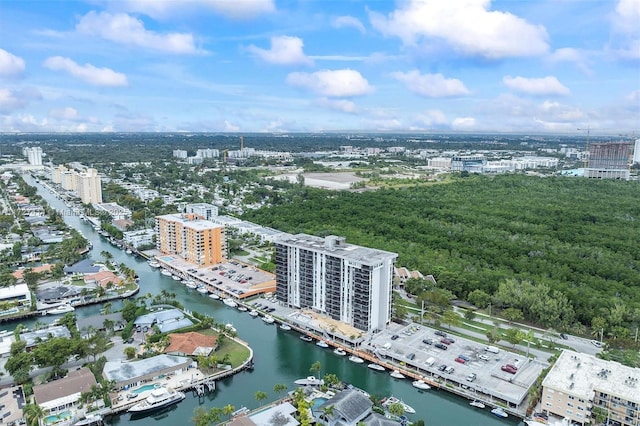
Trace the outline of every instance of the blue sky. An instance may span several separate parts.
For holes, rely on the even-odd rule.
[[[640,0],[372,0],[86,0],[4,0],[0,2],[0,132],[60,131],[65,132],[141,131],[236,132],[398,131],[480,131],[579,134],[578,128],[592,128],[594,133],[640,134]]]

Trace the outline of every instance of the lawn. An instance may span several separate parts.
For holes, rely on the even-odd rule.
[[[223,344],[212,354],[216,356],[218,360],[222,360],[226,354],[229,354],[229,359],[232,367],[234,368],[240,365],[247,360],[250,354],[249,348],[229,338],[225,338]],[[198,331],[201,333],[207,335],[218,336],[219,333],[211,329]]]

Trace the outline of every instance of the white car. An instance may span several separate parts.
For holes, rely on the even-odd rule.
[[[590,340],[591,344],[599,348],[603,347],[602,346],[602,343],[600,341],[594,340]]]
[[[489,357],[488,356],[484,354],[481,354],[477,357],[480,359],[485,361],[489,361]]]

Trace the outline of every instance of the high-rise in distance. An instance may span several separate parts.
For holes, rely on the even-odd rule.
[[[318,237],[305,234],[285,235],[275,241],[276,253],[276,297],[278,301],[290,307],[301,309],[309,309],[350,325],[357,329],[367,332],[384,329],[391,319],[391,304],[393,269],[396,253],[389,252],[345,243],[345,238],[336,236]]]
[[[226,260],[226,244],[224,228],[195,214],[169,214],[156,217],[156,245],[158,250],[163,253],[176,255],[191,263],[203,266],[220,263]]]

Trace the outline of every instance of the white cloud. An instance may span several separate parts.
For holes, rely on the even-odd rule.
[[[439,110],[432,109],[417,115],[414,120],[414,127],[418,128],[422,128],[441,127],[447,125],[448,121],[445,114]],[[419,127],[415,126],[419,125]]]
[[[227,132],[236,132],[240,131],[240,127],[236,125],[234,125],[227,120],[224,120],[224,131]]]
[[[79,118],[77,110],[71,107],[66,107],[61,109],[53,109],[49,111],[49,117],[59,120],[67,120],[71,121],[76,120]]]
[[[304,42],[301,38],[289,36],[279,36],[271,38],[271,49],[265,49],[259,48],[253,45],[248,46],[247,50],[264,61],[269,63],[283,65],[293,65],[297,64],[308,65],[313,65],[313,61],[304,54],[303,49]]]
[[[636,0],[619,0],[612,17],[612,22],[613,28],[617,34],[613,41],[618,47],[614,49],[615,53],[621,58],[627,60],[636,60],[640,59],[640,1]]]
[[[175,54],[191,54],[199,52],[194,43],[194,38],[192,34],[175,32],[162,34],[147,30],[142,21],[123,13],[115,14],[91,11],[82,17],[76,26],[76,30],[83,34],[97,36],[107,40],[127,45],[142,47]]]
[[[343,99],[333,99],[323,98],[316,101],[318,105],[334,110],[350,113],[355,113],[357,110],[356,104],[351,101]]]
[[[357,71],[350,69],[343,69],[339,70],[324,70],[311,73],[297,72],[291,73],[287,76],[286,81],[290,86],[305,88],[325,97],[348,97],[365,95],[373,90],[366,79]]]
[[[390,75],[401,82],[411,91],[421,96],[438,98],[443,97],[450,97],[466,95],[470,93],[462,81],[455,79],[447,79],[441,74],[422,74],[417,70],[413,70],[406,73],[400,72],[395,72]]]
[[[124,74],[116,72],[108,68],[98,68],[90,64],[80,65],[70,59],[58,56],[45,59],[44,66],[52,70],[60,70],[65,71],[75,77],[87,83],[98,86],[106,86],[115,87],[128,85],[127,77]]]
[[[588,52],[581,50],[573,48],[559,48],[549,55],[548,60],[553,63],[560,63],[567,62],[574,63],[578,69],[587,74],[591,76],[592,72],[589,65],[588,56]]]
[[[23,59],[17,56],[16,56],[5,50],[0,48],[0,77],[19,77],[24,73],[25,69],[25,63]]]
[[[539,111],[544,115],[546,121],[552,120],[558,122],[574,122],[582,120],[586,117],[585,113],[579,109],[579,108],[561,104],[557,102],[545,101],[540,105],[538,107]]]
[[[543,54],[548,50],[547,33],[542,25],[534,25],[508,12],[494,11],[489,10],[491,0],[456,0],[452,1],[434,0],[409,0],[401,3],[399,7],[387,16],[377,12],[369,12],[371,24],[384,35],[398,37],[407,45],[427,44],[439,39],[444,41],[458,51],[468,55],[477,55],[492,59],[509,57],[532,56]]]
[[[332,22],[332,26],[336,28],[347,28],[351,27],[356,29],[363,34],[366,32],[365,27],[359,19],[352,16],[340,16],[335,18],[334,18]]]
[[[472,117],[458,117],[453,120],[452,124],[452,128],[455,130],[469,130],[473,129],[476,125],[476,119]]]
[[[503,79],[503,83],[512,90],[533,95],[567,95],[571,92],[567,87],[560,83],[556,77],[552,76],[548,76],[541,78],[530,78],[505,76]]]
[[[197,12],[201,13],[205,10],[210,10],[215,13],[224,16],[228,18],[240,20],[254,18],[260,15],[276,11],[275,0],[191,0],[187,1],[157,0],[114,0],[113,3],[115,7],[119,7],[129,11],[141,13],[145,14],[154,18],[166,19],[178,13],[192,13]]]
[[[32,88],[27,88],[20,90],[13,90],[0,87],[0,113],[8,113],[14,110],[26,107],[30,101],[42,99],[42,95],[39,90]]]

